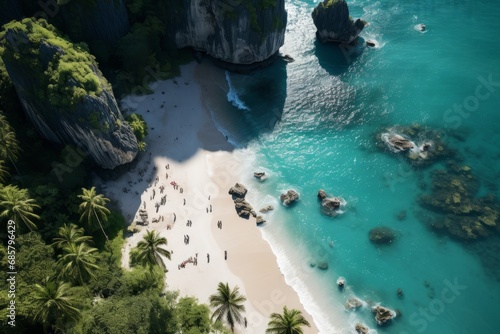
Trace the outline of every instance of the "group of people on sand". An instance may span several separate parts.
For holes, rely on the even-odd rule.
[[[191,257],[187,260],[183,261],[182,263],[178,265],[178,270],[182,269],[180,268],[185,268],[186,264],[189,263],[193,263],[194,266],[197,266],[197,261],[198,257],[196,252],[196,256],[194,257],[195,258]]]

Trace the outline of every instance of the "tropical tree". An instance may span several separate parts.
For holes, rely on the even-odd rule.
[[[86,243],[77,244],[71,243],[63,248],[63,255],[59,256],[58,264],[61,268],[60,277],[71,280],[83,284],[84,280],[94,276],[93,271],[100,268],[95,263],[97,259],[95,253],[98,249],[89,247]]]
[[[10,175],[8,171],[6,165],[5,167],[5,162],[4,160],[0,160],[0,183],[4,183],[9,176]]]
[[[72,244],[78,245],[82,243],[92,242],[92,236],[85,236],[84,233],[83,228],[79,228],[74,224],[65,224],[64,226],[60,227],[58,233],[59,237],[54,238],[53,241],[54,241],[53,245],[61,249],[69,246]]]
[[[19,189],[17,186],[9,185],[0,189],[0,217],[10,219],[16,222],[23,222],[31,231],[37,228],[33,220],[41,218],[33,212],[35,209],[40,207],[35,200],[30,198],[27,189]]]
[[[132,262],[151,267],[157,265],[158,265],[164,270],[166,270],[166,266],[161,256],[163,256],[170,260],[171,258],[171,252],[161,247],[167,245],[167,239],[164,237],[160,237],[160,235],[157,231],[151,230],[153,231],[147,231],[143,238],[143,240],[139,241],[135,250],[132,257]]]
[[[243,321],[242,313],[245,312],[245,306],[242,304],[246,301],[246,297],[240,294],[238,285],[232,291],[228,284],[220,282],[218,285],[217,292],[209,297],[210,306],[215,309],[212,315],[212,321],[215,317],[215,321],[220,321],[224,319],[226,320],[230,327],[232,332],[234,333],[234,327],[236,323],[241,324]]]
[[[43,284],[35,284],[34,289],[34,303],[37,310],[34,316],[35,321],[38,321],[42,323],[46,333],[49,326],[54,330],[63,329],[64,324],[78,320],[80,316],[80,311],[75,305],[75,300],[69,293],[70,284],[62,282],[58,282],[48,277],[43,282]]]
[[[266,333],[273,334],[303,334],[302,326],[306,326],[310,327],[310,323],[303,317],[301,311],[294,309],[289,310],[285,305],[283,309],[283,314],[275,313],[271,313],[270,319]]]
[[[3,143],[0,146],[0,159],[6,160],[7,159],[10,161],[18,173],[19,175],[15,162],[18,160],[21,149],[17,140],[13,129],[8,122],[4,114],[0,112],[0,143]]]
[[[82,200],[82,202],[79,207],[79,213],[81,214],[80,221],[81,223],[84,219],[90,225],[94,224],[94,219],[98,222],[103,234],[108,242],[109,244],[109,239],[105,232],[101,222],[101,219],[107,223],[108,215],[110,215],[110,210],[106,208],[105,204],[111,200],[105,197],[101,194],[97,194],[95,187],[93,187],[89,189],[82,188],[82,194],[77,196]]]

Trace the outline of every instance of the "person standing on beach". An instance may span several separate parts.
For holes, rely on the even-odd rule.
[[[224,259],[227,260],[227,252],[225,249],[224,254]]]
[[[210,261],[210,256],[207,252],[207,263],[211,262]]]

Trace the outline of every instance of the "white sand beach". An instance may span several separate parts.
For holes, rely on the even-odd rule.
[[[209,112],[203,105],[202,92],[212,89],[210,80],[195,80],[195,78],[204,78],[204,71],[218,71],[219,75],[224,76],[223,70],[215,70],[209,65],[192,63],[181,67],[181,77],[152,84],[154,94],[137,97],[131,96],[121,102],[124,107],[132,108],[143,116],[150,128],[147,140],[147,151],[141,155],[135,169],[116,180],[104,182],[103,187],[105,195],[118,202],[129,223],[138,219],[138,210],[146,208],[150,224],[141,228],[140,232],[127,239],[123,252],[122,265],[127,269],[130,250],[137,244],[146,230],[156,230],[169,241],[167,248],[173,252],[171,261],[167,261],[166,285],[170,289],[179,290],[181,295],[196,296],[200,302],[208,304],[208,297],[215,292],[219,282],[228,282],[231,287],[239,286],[240,292],[247,297],[246,308],[247,328],[238,325],[236,333],[265,333],[271,312],[282,312],[283,306],[299,309],[311,324],[311,328],[305,328],[305,333],[318,333],[311,316],[304,310],[295,291],[287,285],[277,265],[276,258],[267,242],[263,239],[253,217],[248,220],[237,217],[228,189],[239,180],[241,166],[234,154],[234,149],[216,128]],[[181,269],[180,264],[191,258],[197,260],[197,265],[188,261]],[[159,223],[151,223],[152,218],[159,218]],[[166,204],[161,205],[163,196]],[[175,187],[170,182],[174,182],[179,186]],[[222,221],[222,229],[217,225]],[[188,235],[190,243],[185,243]]]

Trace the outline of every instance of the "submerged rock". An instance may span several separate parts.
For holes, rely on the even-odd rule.
[[[377,227],[372,229],[369,233],[369,237],[370,241],[376,244],[390,244],[396,238],[396,234],[395,233],[391,228],[387,227]]]
[[[132,161],[138,152],[137,140],[130,127],[123,117],[116,102],[110,85],[101,73],[95,60],[83,47],[67,40],[52,26],[42,19],[36,20],[27,18],[19,22],[14,21],[4,26],[4,30],[0,35],[0,53],[27,116],[44,138],[60,145],[74,145],[101,167],[111,169]]]
[[[319,269],[323,270],[327,270],[329,266],[328,267],[328,262],[324,261],[320,262],[317,265]]]
[[[235,186],[231,187],[229,191],[229,194],[235,197],[244,198],[247,192],[247,190],[242,184],[238,183],[236,183]]]
[[[379,305],[372,308],[372,312],[375,313],[375,321],[376,319],[378,325],[382,325],[386,324],[396,317],[396,312],[385,307]]]
[[[351,297],[346,301],[345,305],[344,305],[347,310],[356,310],[363,306],[363,305],[362,301],[357,298],[353,297]]]
[[[454,237],[461,239],[465,239],[472,240],[487,237],[495,233],[500,232],[500,205],[495,196],[489,195],[477,198],[476,195],[479,190],[479,183],[473,175],[470,167],[458,165],[454,163],[449,163],[446,170],[435,170],[431,172],[431,193],[419,196],[419,204],[426,209],[434,211],[438,214],[436,220],[431,221],[430,226],[436,229],[444,229]]]
[[[175,33],[175,41],[178,48],[192,47],[194,49],[202,51],[214,58],[231,64],[250,65],[267,60],[277,53],[279,49],[284,43],[284,37],[287,20],[287,13],[285,9],[285,0],[264,1],[258,0],[234,1],[214,1],[184,0],[186,1],[177,1],[172,17],[172,28]]]
[[[361,323],[356,323],[355,328],[356,332],[359,334],[368,334],[370,330],[367,326]]]
[[[367,23],[360,19],[356,19],[355,21],[350,17],[347,3],[343,0],[324,0],[323,2],[319,3],[312,13],[312,17],[317,30],[316,35],[321,43],[331,42],[344,43],[351,43],[356,39]]]
[[[272,205],[269,205],[259,210],[259,212],[264,213],[266,213],[275,209],[274,208]]]
[[[287,206],[299,200],[299,194],[294,190],[289,190],[285,193],[281,194],[280,199],[281,202],[286,206]]]

